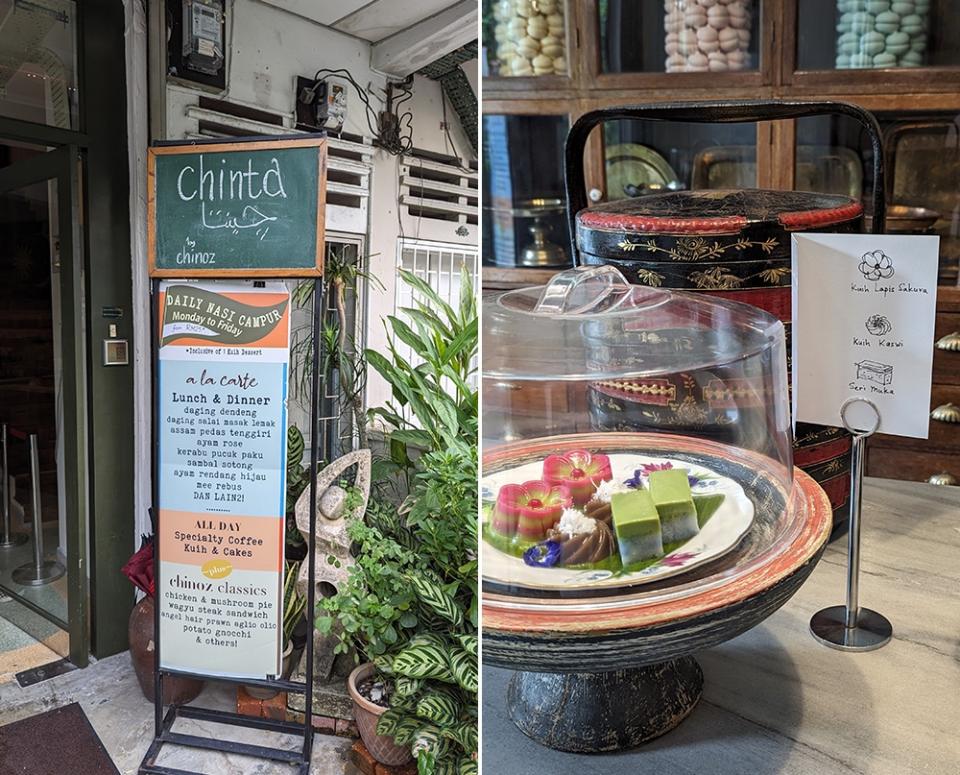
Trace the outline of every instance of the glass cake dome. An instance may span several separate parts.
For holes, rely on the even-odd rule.
[[[484,299],[482,355],[482,572],[485,598],[552,604],[656,594],[729,576],[750,559],[751,534],[762,530],[765,548],[776,543],[776,531],[788,523],[794,472],[784,327],[775,317],[753,307],[704,294],[689,294],[629,284],[614,266],[593,266],[563,271],[544,286],[504,292]]]

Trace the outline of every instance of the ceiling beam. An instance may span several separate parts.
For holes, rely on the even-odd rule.
[[[477,38],[479,17],[477,0],[464,0],[371,46],[371,68],[390,77],[404,78],[439,58],[456,50]]]

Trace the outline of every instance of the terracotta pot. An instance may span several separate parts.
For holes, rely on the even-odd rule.
[[[133,608],[129,619],[128,634],[130,653],[133,667],[143,694],[150,702],[154,701],[154,599],[146,596]],[[175,676],[166,676],[163,681],[163,704],[184,704],[190,702],[199,695],[205,685],[205,681]]]
[[[347,684],[354,706],[355,721],[362,740],[371,755],[380,763],[389,766],[397,766],[405,764],[412,759],[409,746],[398,746],[390,736],[377,735],[376,728],[379,718],[387,709],[369,701],[358,692],[357,684],[372,674],[375,668],[374,663],[364,663],[355,668],[349,675]]]

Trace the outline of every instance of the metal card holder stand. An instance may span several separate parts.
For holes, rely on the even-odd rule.
[[[887,643],[892,637],[892,625],[884,616],[859,604],[860,550],[862,491],[866,440],[878,430],[881,419],[880,411],[873,402],[863,397],[852,397],[843,402],[839,413],[844,427],[853,435],[852,448],[850,506],[848,542],[847,593],[846,604],[823,609],[814,614],[810,622],[810,629],[815,638],[828,647],[840,650],[857,652],[878,649]],[[876,417],[871,428],[865,430],[852,427],[847,418],[847,410],[855,403],[865,404],[872,408]]]
[[[154,604],[154,712],[155,734],[138,770],[138,775],[203,775],[197,772],[156,764],[164,744],[189,747],[280,762],[296,768],[295,775],[310,775],[314,729],[312,720],[314,679],[313,638],[312,626],[306,641],[305,679],[302,683],[278,678],[252,679],[201,675],[188,672],[161,668],[160,605]],[[165,676],[178,676],[203,680],[212,680],[305,695],[304,722],[300,723],[244,715],[232,712],[173,704],[164,714],[163,687]],[[319,389],[320,339],[324,278],[316,277],[313,298],[312,337],[313,370],[311,383],[310,495],[310,514],[309,518],[307,612],[315,609],[315,567],[317,494],[316,475],[319,459]],[[177,719],[189,719],[303,737],[302,747],[296,749],[266,746],[173,732],[172,728]],[[160,319],[159,302],[159,280],[151,279],[151,347],[153,406],[153,512],[156,517],[155,541],[159,541],[159,484],[156,465],[159,446],[159,403],[156,399],[159,356],[157,333]],[[154,582],[160,579],[159,547],[154,548]]]

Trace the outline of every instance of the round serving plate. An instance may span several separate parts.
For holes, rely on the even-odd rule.
[[[696,461],[685,458],[672,458],[629,451],[615,451],[602,441],[608,434],[587,434],[579,438],[583,449],[607,454],[610,460],[613,481],[624,482],[645,468],[684,468],[691,479],[691,489],[694,495],[722,494],[725,498],[698,534],[643,569],[630,572],[607,570],[532,566],[486,541],[482,558],[482,574],[485,581],[505,587],[522,588],[532,593],[547,590],[580,591],[612,590],[656,581],[687,572],[693,568],[718,559],[735,547],[750,528],[754,515],[754,504],[738,481],[715,470],[709,464],[724,466],[723,461],[716,461],[709,457]],[[540,450],[552,443],[549,438],[531,441],[515,450],[519,456],[513,464],[501,457],[498,466],[484,469],[481,488],[485,502],[485,518],[489,517],[490,509],[501,486],[539,480],[542,473],[543,456],[529,461],[528,445]],[[740,470],[741,478],[750,473]],[[594,445],[596,439],[603,449]]]
[[[788,599],[813,568],[829,535],[832,515],[826,495],[810,477],[795,467],[791,473],[767,456],[720,443],[666,434],[608,433],[592,440],[592,448],[642,450],[647,454],[681,460],[690,455],[697,460],[714,459],[709,467],[738,481],[754,503],[754,523],[734,549],[718,559],[659,582],[615,590],[600,590],[585,596],[538,591],[534,596],[521,589],[483,582],[484,654],[489,663],[515,669],[563,672],[565,665],[578,664],[581,671],[601,671],[660,662],[720,643],[755,625]],[[531,444],[526,441],[499,446],[483,456],[484,471],[493,470],[501,459],[516,460],[515,448]],[[550,448],[537,451],[541,455],[583,448],[583,434],[551,438]]]

